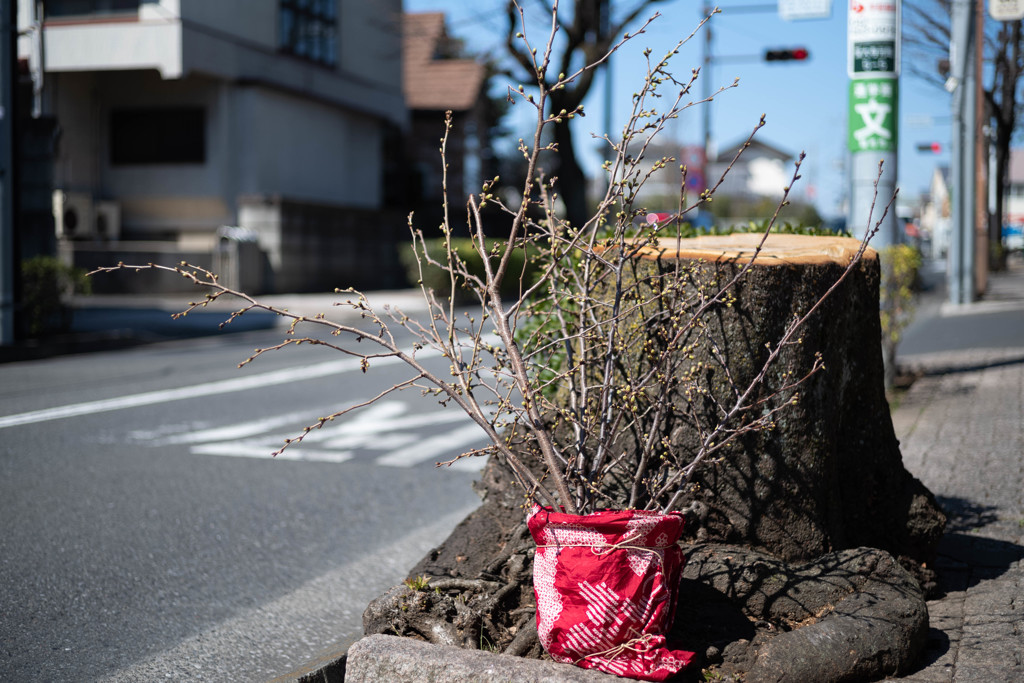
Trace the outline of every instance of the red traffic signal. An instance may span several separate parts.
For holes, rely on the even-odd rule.
[[[765,51],[764,56],[764,60],[769,62],[776,61],[804,61],[809,59],[809,50],[803,47],[794,47],[796,48],[776,49],[770,49]]]
[[[938,142],[931,142],[929,143],[920,143],[916,145],[918,152],[925,152],[938,154],[942,152],[942,145]]]

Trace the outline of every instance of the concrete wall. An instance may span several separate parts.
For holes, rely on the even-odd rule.
[[[397,211],[368,211],[259,197],[240,199],[240,225],[258,234],[260,244],[266,252],[270,274],[265,283],[269,290],[279,292],[332,291],[336,288],[356,287],[361,289],[402,287],[407,285],[398,257],[399,244],[409,239],[403,216]]]
[[[370,3],[363,0],[340,0],[338,25],[339,33],[339,70],[348,78],[355,80],[364,80],[377,86],[392,89],[396,83],[401,92],[401,22],[402,0],[376,0]]]
[[[233,94],[232,131],[239,144],[235,160],[238,193],[250,195],[278,195],[298,200],[365,208],[382,208],[382,173],[383,129],[379,121],[317,102],[305,101],[289,94],[257,86],[237,88]]]
[[[214,2],[190,0],[181,0],[181,18],[188,28],[200,27],[220,35],[222,39],[242,45],[247,43],[277,52],[277,2],[271,2],[247,0],[218,0]]]
[[[72,19],[47,22],[43,35],[45,65],[46,71],[51,72],[139,69],[156,69],[166,78],[176,78],[182,75],[182,47],[181,24],[176,18],[178,0],[163,0],[159,3],[141,5],[139,21],[122,21],[85,22]]]
[[[240,194],[282,196],[298,200],[371,209],[382,208],[382,173],[383,127],[379,120],[260,86],[238,86],[199,77],[163,82],[155,72],[129,72],[58,74],[50,77],[50,102],[62,128],[56,168],[56,186],[65,190],[90,192],[97,198],[115,198],[123,204],[122,220],[125,228],[137,237],[154,237],[167,232],[211,231],[220,225],[237,223],[236,197]],[[111,165],[109,155],[110,113],[117,108],[200,105],[206,113],[206,162],[201,164],[161,164]]]
[[[141,5],[137,16],[114,15],[91,18],[61,17],[46,23],[43,39],[46,73],[140,70],[156,70],[165,79],[179,79],[195,73],[230,81],[251,81],[334,103],[338,106],[382,118],[403,127],[408,123],[401,88],[401,0],[338,0],[337,39],[338,65],[330,67],[281,54],[278,48],[278,5],[276,0],[165,0]],[[30,39],[19,40],[19,56],[29,57],[33,50]],[[19,23],[28,25],[27,0],[19,2]]]
[[[279,53],[277,3],[264,0],[225,0],[214,2],[199,0],[182,0],[183,71],[187,73],[202,73],[218,78],[287,91],[301,97],[321,100],[352,111],[383,118],[404,127],[407,120],[401,88],[401,59],[400,0],[380,0],[370,3],[363,0],[338,0],[337,38],[338,60],[334,68]]]
[[[172,238],[179,232],[209,231],[234,220],[234,187],[226,171],[233,154],[233,139],[227,133],[230,124],[220,83],[199,77],[164,82],[155,71],[104,72],[51,74],[48,79],[48,103],[61,127],[54,177],[56,189],[89,193],[96,199],[112,199],[121,203],[122,226],[132,238]],[[206,162],[199,164],[148,164],[114,165],[110,163],[110,115],[116,109],[199,105],[206,113]]]

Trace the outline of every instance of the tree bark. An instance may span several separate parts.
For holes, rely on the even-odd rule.
[[[573,130],[569,120],[554,124],[554,135],[557,146],[557,187],[560,192],[566,211],[566,218],[573,227],[580,228],[585,224],[590,215],[587,202],[587,182],[586,177],[577,159],[574,144]],[[578,103],[573,103],[574,97],[567,98],[559,97],[552,93],[552,111],[557,112],[564,108],[568,110],[574,109]]]
[[[880,268],[876,251],[869,249],[861,262],[805,323],[798,336],[802,342],[786,348],[753,399],[772,401],[770,395],[788,380],[806,376],[820,352],[825,367],[798,388],[799,400],[778,415],[773,428],[744,435],[715,463],[700,470],[686,501],[705,511],[698,531],[703,538],[761,549],[789,561],[810,559],[832,551],[863,546],[879,548],[921,564],[931,561],[946,520],[930,491],[904,469],[885,394],[879,307]],[[704,361],[718,404],[728,404],[735,387],[745,388],[760,371],[770,350],[793,319],[808,311],[840,277],[860,243],[848,238],[770,235],[764,250],[733,289],[734,303],[716,307],[706,321],[712,339],[727,357],[728,376],[702,343],[695,360]],[[637,277],[683,272],[694,287],[727,282],[751,257],[762,235],[747,234],[682,240],[665,240],[665,249],[651,249],[637,263]],[[665,426],[675,448],[695,453],[700,438],[686,418]],[[699,406],[701,423],[714,424],[719,410],[710,399]],[[684,397],[677,395],[678,415],[688,415]]]

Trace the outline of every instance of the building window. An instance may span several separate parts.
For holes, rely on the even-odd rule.
[[[47,0],[44,4],[44,12],[46,17],[81,16],[99,14],[128,13],[137,13],[140,5],[147,1],[152,2],[156,0]]]
[[[205,162],[205,111],[198,107],[116,110],[111,113],[110,142],[110,162],[115,165],[142,164],[201,164]]]
[[[279,46],[282,52],[301,58],[329,66],[334,66],[337,62],[336,22],[337,17],[336,0],[279,0]]]

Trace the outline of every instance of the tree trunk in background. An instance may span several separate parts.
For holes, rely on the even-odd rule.
[[[586,177],[575,155],[572,132],[567,124],[556,124],[555,129],[555,139],[558,145],[558,152],[557,187],[560,192],[566,211],[566,218],[573,227],[580,227],[585,224],[590,214],[588,210],[587,199],[587,186]]]
[[[553,125],[554,137],[557,147],[558,164],[555,173],[557,177],[556,187],[560,194],[565,206],[566,218],[572,226],[578,228],[584,225],[590,216],[587,201],[587,181],[586,176],[577,159],[571,121],[566,120]],[[578,106],[578,101],[572,96],[559,96],[552,92],[551,111],[557,112],[563,109],[571,110]]]

